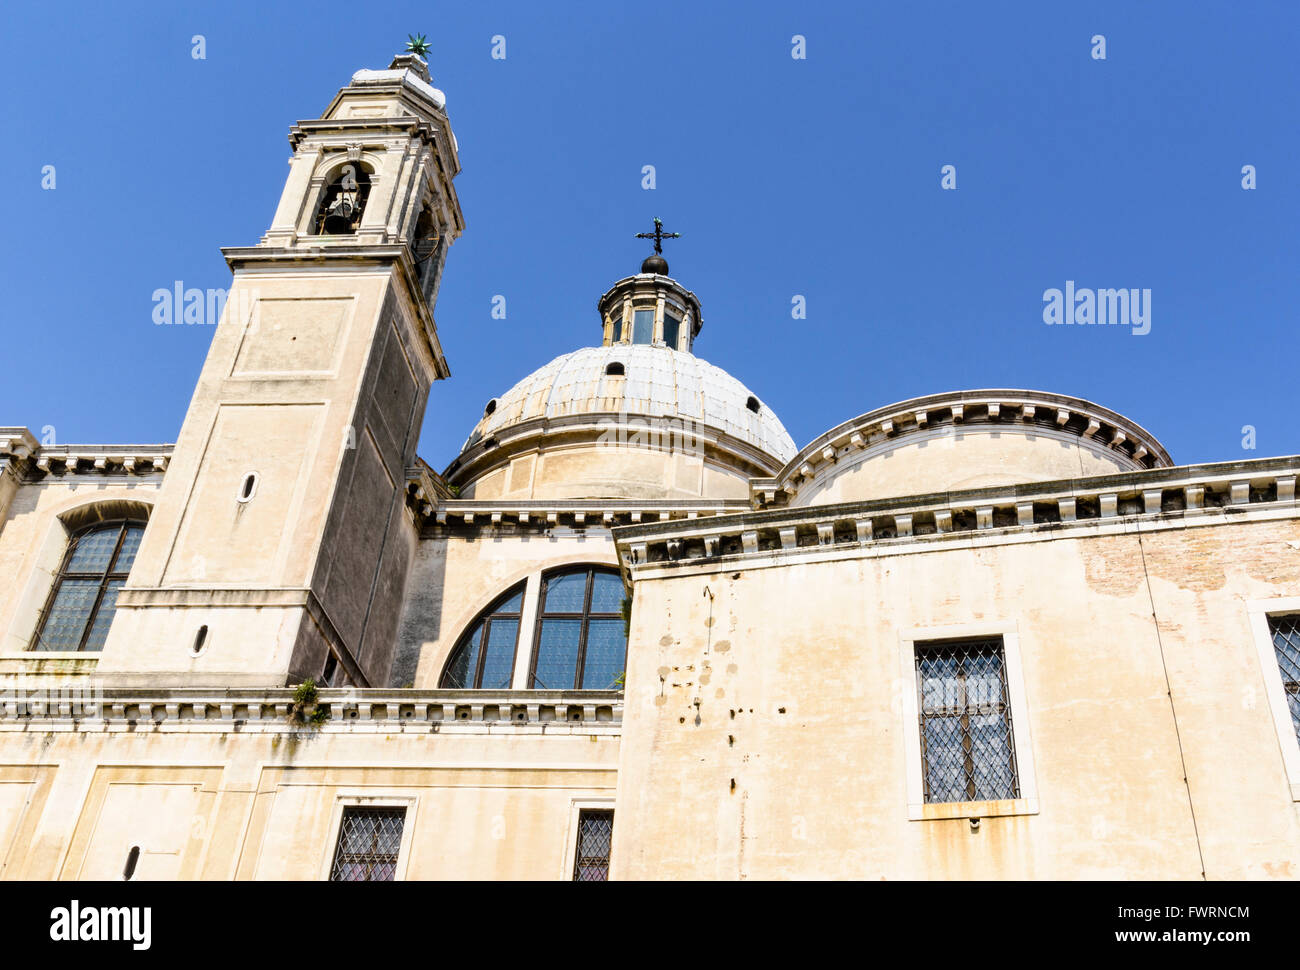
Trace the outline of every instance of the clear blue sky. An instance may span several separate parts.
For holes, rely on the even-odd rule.
[[[61,443],[175,441],[213,329],[153,324],[151,293],[177,280],[203,288],[229,285],[219,246],[254,244],[270,222],[287,170],[289,125],[318,115],[358,67],[384,68],[413,31],[429,35],[434,83],[446,92],[464,170],[457,183],[468,229],[451,251],[436,315],[453,376],[433,389],[420,454],[443,469],[491,398],[558,354],[599,341],[595,300],[614,280],[634,272],[648,249],[632,237],[657,215],[685,238],[666,245],[673,275],[701,297],[705,325],[696,352],[740,378],[781,416],[798,445],[857,413],[916,395],[972,387],[1026,387],[1083,396],[1126,414],[1160,437],[1180,464],[1300,452],[1295,406],[1300,135],[1300,2],[878,3],[325,3],[9,4],[0,46],[5,71],[3,280],[0,424],[53,425]],[[1152,289],[1152,331],[1045,326],[1042,292],[1069,279],[1082,286]],[[940,189],[940,168],[956,165],[957,190]],[[1242,425],[1257,427],[1257,451],[1242,451]],[[41,166],[56,165],[57,189],[41,190]],[[490,318],[493,295],[507,296],[507,320]],[[792,295],[807,297],[807,319],[791,320]],[[1258,189],[1240,187],[1245,164],[1257,166]],[[640,188],[645,164],[657,166],[657,189]],[[806,60],[791,58],[792,35],[806,36]],[[506,60],[490,58],[494,34],[506,36]],[[1106,60],[1092,59],[1090,38],[1106,36]],[[192,35],[205,35],[206,60],[191,58]]]

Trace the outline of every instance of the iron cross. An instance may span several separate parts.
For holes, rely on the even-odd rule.
[[[655,231],[652,233],[640,233],[636,234],[636,238],[643,239],[654,239],[654,249],[656,254],[662,255],[662,248],[661,243],[663,239],[669,239],[680,238],[681,233],[668,233],[663,231],[661,218],[654,218]]]

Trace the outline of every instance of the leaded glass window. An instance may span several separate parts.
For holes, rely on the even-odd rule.
[[[548,574],[543,578],[531,682],[533,689],[576,689],[603,690],[616,688],[626,662],[626,638],[622,607],[625,591],[618,571],[602,567],[581,567]]]
[[[511,686],[525,587],[521,584],[507,593],[475,621],[457,644],[450,657],[441,680],[441,687],[498,690],[507,689]]]
[[[73,534],[32,643],[32,650],[53,651],[102,651],[115,610],[118,596],[128,577],[145,527],[142,521],[120,521],[93,525]]]
[[[573,881],[608,881],[614,810],[581,809],[579,815],[579,821]]]
[[[1269,625],[1286,699],[1298,740],[1300,740],[1300,615],[1268,617]]]
[[[1015,799],[1019,792],[1003,646],[1000,639],[917,644],[916,655],[926,803]]]
[[[330,874],[329,881],[393,881],[395,877],[406,811],[403,807],[345,806],[340,827],[338,843]]]

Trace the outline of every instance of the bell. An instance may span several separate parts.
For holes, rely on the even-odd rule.
[[[323,227],[326,234],[350,234],[353,230],[352,226],[355,208],[351,201],[344,197],[340,197],[330,206],[325,218]]]

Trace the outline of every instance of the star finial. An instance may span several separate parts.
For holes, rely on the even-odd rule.
[[[408,41],[405,50],[418,56],[426,58],[430,50],[430,46],[427,42],[425,35],[421,34],[412,35],[408,34]]]

